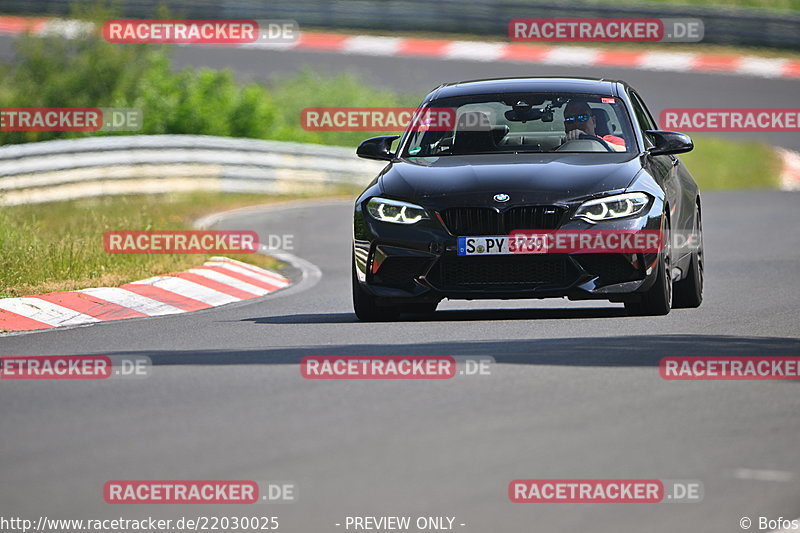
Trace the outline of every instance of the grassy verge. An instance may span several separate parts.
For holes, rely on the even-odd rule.
[[[780,157],[768,146],[762,143],[745,141],[736,141],[710,136],[692,135],[695,145],[694,151],[679,156],[690,171],[702,190],[774,188],[779,187],[781,164]]]
[[[103,246],[103,234],[110,230],[167,230],[190,229],[193,219],[221,210],[301,198],[297,196],[272,196],[248,194],[185,193],[172,195],[145,195],[109,197],[60,202],[29,206],[5,207],[0,210],[0,298],[102,286],[114,286],[160,274],[184,270],[201,264],[211,256],[165,254],[143,255],[106,253]],[[230,257],[266,268],[280,267],[276,260],[257,254],[234,255]]]

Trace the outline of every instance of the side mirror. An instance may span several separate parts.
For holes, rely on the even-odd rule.
[[[692,140],[688,135],[681,133],[669,131],[653,130],[649,130],[644,133],[651,135],[655,145],[647,150],[652,155],[664,155],[684,153],[692,150],[694,146]]]
[[[393,141],[399,138],[398,134],[393,136],[381,136],[368,139],[362,142],[358,147],[356,152],[357,156],[367,159],[382,160],[390,161],[395,155],[391,152],[391,145]]]

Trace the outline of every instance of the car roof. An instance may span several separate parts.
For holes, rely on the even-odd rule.
[[[594,94],[612,96],[619,96],[618,84],[627,85],[623,82],[596,78],[558,77],[518,77],[516,78],[501,78],[465,81],[454,83],[443,84],[429,94],[428,98],[443,98],[483,94],[529,92],[540,92]]]

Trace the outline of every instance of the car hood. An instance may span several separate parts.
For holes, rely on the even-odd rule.
[[[511,198],[503,205],[532,204],[549,204],[573,200],[608,191],[626,189],[642,168],[638,154],[626,153],[573,153],[569,154],[539,153],[533,154],[450,156],[400,159],[387,166],[381,178],[381,188],[387,196],[419,203],[429,206],[458,204],[475,206],[499,204],[493,199],[495,194],[507,194]]]

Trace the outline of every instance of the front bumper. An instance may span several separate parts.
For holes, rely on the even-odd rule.
[[[385,304],[432,302],[448,299],[515,299],[536,298],[603,299],[613,301],[636,300],[638,293],[648,289],[656,278],[655,266],[659,253],[562,253],[485,256],[457,256],[457,236],[450,233],[439,216],[412,226],[405,226],[377,221],[356,207],[354,230],[354,254],[357,277],[363,288]],[[655,201],[647,213],[638,217],[603,223],[602,230],[660,230],[662,210],[660,202]],[[567,210],[558,228],[564,230],[600,229],[600,225],[570,219],[571,212]]]

